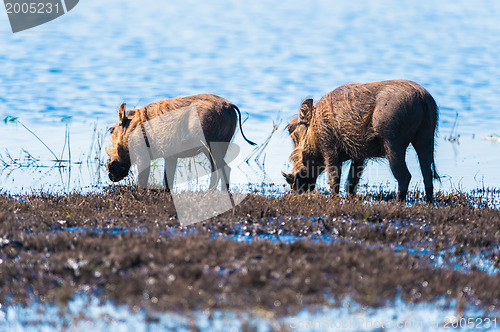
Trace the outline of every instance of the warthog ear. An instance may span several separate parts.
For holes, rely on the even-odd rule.
[[[119,121],[121,124],[126,117],[125,116],[125,114],[126,104],[124,103],[122,103],[119,108],[118,117],[119,117]]]
[[[291,185],[292,184],[294,183],[294,176],[291,174],[284,173],[282,170],[281,173],[285,179],[287,183]]]
[[[313,99],[307,99],[305,100],[304,100],[300,108],[299,117],[299,122],[309,123],[311,118],[313,107]]]

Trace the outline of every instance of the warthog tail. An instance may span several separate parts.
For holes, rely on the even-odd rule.
[[[434,160],[433,160],[432,164],[432,168],[433,178],[437,180],[441,181],[440,178],[440,176],[437,171]]]
[[[243,137],[250,145],[257,145],[257,144],[247,139],[243,132],[242,125],[241,115],[240,111],[237,106],[233,105],[232,104],[233,109],[238,113],[239,119],[240,130]]]
[[[438,107],[433,97],[429,94],[428,94],[425,99],[424,108],[425,108],[427,113],[431,116],[431,123],[433,123],[434,127],[434,135],[436,134],[436,130],[438,122],[438,118],[439,114],[438,111]],[[432,174],[433,178],[440,181],[440,177],[435,166],[434,156],[431,164],[432,170]],[[433,148],[434,150],[434,145]]]

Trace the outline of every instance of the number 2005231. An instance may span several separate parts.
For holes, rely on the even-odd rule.
[[[5,5],[7,14],[54,14],[52,13],[58,14],[61,9],[59,4],[57,3],[54,4],[49,2],[46,3],[42,2],[34,2],[12,3],[6,2]]]
[[[496,318],[467,318],[455,319],[450,322],[444,323],[444,328],[465,328],[484,329],[497,328],[497,323],[500,323],[499,318],[495,317]]]

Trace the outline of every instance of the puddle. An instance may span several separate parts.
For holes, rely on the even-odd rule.
[[[497,244],[489,249],[473,253],[464,252],[456,245],[451,244],[443,249],[433,251],[434,242],[431,238],[417,242],[412,241],[403,245],[372,243],[366,243],[362,241],[339,236],[338,229],[328,230],[323,228],[323,224],[316,221],[323,219],[314,217],[306,218],[301,216],[294,219],[313,220],[312,227],[316,226],[323,229],[313,231],[304,230],[300,235],[290,234],[286,227],[286,222],[279,219],[265,222],[258,222],[247,225],[238,224],[231,227],[228,234],[223,235],[223,238],[241,242],[249,242],[258,239],[271,241],[275,243],[291,243],[304,240],[320,241],[329,244],[339,241],[363,245],[372,248],[395,251],[399,253],[406,253],[422,259],[437,268],[452,268],[458,271],[465,271],[477,270],[486,272],[491,275],[499,275],[500,269],[498,262],[500,254],[500,248]],[[369,230],[376,228],[383,231],[390,227],[394,233],[409,227],[415,227],[425,233],[429,231],[430,225],[415,221],[405,221],[391,220],[388,225],[357,221],[350,218],[344,218],[338,221],[349,225],[359,230],[365,228]],[[214,234],[214,238],[221,235]],[[281,227],[275,227],[277,223]]]
[[[339,235],[339,231],[335,229],[325,229],[320,217],[296,217],[291,219],[304,221],[308,220],[312,221],[310,226],[317,229],[312,231],[307,229],[299,230],[299,236],[296,231],[290,232],[287,228],[287,222],[280,218],[261,220],[249,224],[242,222],[235,222],[222,232],[215,227],[204,227],[200,230],[210,233],[212,239],[221,238],[228,239],[242,243],[247,243],[258,240],[270,241],[274,244],[285,243],[292,243],[305,240],[320,241],[328,244],[340,242],[364,245],[370,248],[393,251],[402,254],[408,254],[418,258],[437,268],[451,268],[457,271],[467,272],[474,270],[483,271],[491,275],[496,275],[500,273],[500,267],[498,263],[500,252],[500,245],[494,245],[489,249],[476,252],[464,252],[459,246],[452,244],[439,250],[432,249],[435,244],[431,238],[417,242],[412,241],[403,245],[395,245],[391,243],[369,243]],[[395,233],[410,228],[416,228],[425,233],[429,232],[430,225],[416,221],[406,221],[392,220],[387,224],[374,223],[363,221],[357,221],[351,218],[343,218],[336,221],[350,228],[355,228],[359,231],[363,229],[376,229],[380,231],[385,231],[390,227]],[[149,227],[83,227],[77,226],[73,227],[55,226],[49,233],[68,232],[79,232],[87,235],[96,234],[122,235],[128,233],[145,233],[149,231]],[[167,226],[157,232],[161,236],[184,236],[197,233],[197,229],[193,227],[183,227]],[[57,223],[64,225],[66,221],[58,219]],[[9,240],[2,239],[2,245],[8,244]]]

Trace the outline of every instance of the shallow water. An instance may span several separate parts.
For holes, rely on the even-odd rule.
[[[241,331],[249,328],[254,331],[271,331],[279,326],[281,331],[375,331],[384,326],[384,331],[446,331],[462,323],[461,331],[476,331],[474,327],[467,327],[467,319],[472,319],[475,325],[486,331],[498,330],[500,322],[495,314],[471,306],[460,313],[466,320],[460,321],[461,317],[455,310],[456,303],[443,300],[432,303],[408,304],[399,298],[378,309],[364,307],[347,298],[342,302],[315,308],[304,309],[293,315],[278,318],[271,312],[257,308],[247,311],[217,310],[210,312],[197,310],[191,313],[173,312],[152,312],[142,309],[138,306],[130,307],[116,304],[111,301],[101,301],[93,295],[77,294],[67,303],[50,304],[35,302],[27,306],[16,304],[3,306],[0,310],[0,328],[10,331],[52,331],[56,330],[87,331],[91,329],[97,331],[111,330],[116,331],[140,331],[163,330],[190,331],[194,329],[201,331]],[[145,292],[143,301],[158,301],[155,297],[151,297]]]
[[[255,331],[268,331],[279,328],[284,331],[376,331],[382,329],[386,331],[447,331],[454,327],[462,325],[461,331],[472,331],[477,330],[467,326],[466,320],[461,322],[452,308],[454,304],[444,301],[434,304],[406,304],[401,300],[396,300],[393,305],[376,309],[368,309],[357,304],[348,298],[341,303],[311,311],[305,309],[292,316],[277,318],[272,313],[257,309],[248,313],[236,312],[229,310],[217,310],[210,315],[202,311],[197,311],[187,316],[172,312],[158,313],[115,305],[110,302],[101,303],[95,297],[79,294],[65,305],[41,305],[36,302],[26,307],[16,305],[3,308],[0,312],[0,327],[10,331],[49,331],[67,329],[74,331],[102,330],[125,331],[141,331],[162,330],[191,331],[195,329],[201,331],[241,331],[246,328]],[[499,319],[474,309],[470,309],[463,313],[485,331],[495,331],[500,325]],[[155,298],[149,299],[146,293],[143,299],[154,301]]]
[[[0,171],[0,187],[10,192],[88,190],[95,190],[110,182],[105,173],[86,163],[95,156],[95,149],[91,153],[95,123],[100,134],[116,120],[117,105],[124,101],[130,106],[142,106],[161,98],[208,92],[221,95],[238,105],[247,119],[243,128],[250,139],[262,143],[272,131],[273,121],[282,122],[258,161],[251,160],[249,165],[241,163],[252,151],[237,132],[235,143],[242,148],[241,157],[232,164],[234,184],[265,182],[283,184],[279,170],[291,168],[287,160],[292,144],[283,129],[287,121],[296,113],[302,99],[311,96],[316,99],[343,83],[402,78],[415,80],[428,89],[435,98],[440,108],[439,138],[437,142],[436,162],[444,181],[436,187],[445,190],[500,186],[500,177],[496,171],[500,158],[500,143],[480,139],[493,134],[499,134],[500,72],[498,56],[500,49],[499,4],[495,2],[443,1],[438,3],[406,4],[393,0],[356,3],[349,1],[319,1],[274,3],[267,1],[234,4],[226,1],[167,3],[125,3],[114,0],[105,2],[81,2],[71,12],[45,25],[16,34],[11,34],[6,15],[0,22],[0,118],[15,116],[38,135],[59,157],[63,149],[66,123],[60,121],[69,116],[71,160],[84,165],[73,164],[71,169],[18,167],[8,157],[24,159],[27,150],[42,165],[54,165],[47,149],[20,125],[13,123],[2,124],[0,157],[12,166]],[[369,164],[361,183],[395,189],[395,182],[386,163]],[[423,188],[414,151],[409,151],[409,164],[413,178],[409,188]],[[459,144],[445,141],[451,135],[460,134]],[[453,125],[458,113],[458,126]]]

